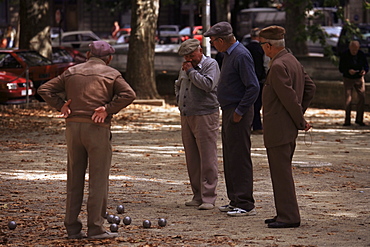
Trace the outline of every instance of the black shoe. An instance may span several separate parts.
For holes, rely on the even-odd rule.
[[[300,222],[296,223],[285,223],[276,221],[268,224],[268,228],[293,228],[298,227],[300,226]]]
[[[349,123],[344,123],[343,126],[351,126],[351,124]]]
[[[277,216],[274,217],[270,219],[267,219],[264,221],[266,225],[267,224],[271,223],[276,222],[276,220]]]
[[[356,121],[355,123],[359,125],[360,126],[365,126],[367,125],[363,122]]]

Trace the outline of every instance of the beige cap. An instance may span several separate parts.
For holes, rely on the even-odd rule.
[[[181,45],[178,51],[178,53],[180,56],[184,56],[189,54],[195,51],[200,45],[200,41],[196,39],[189,39],[185,41],[181,44]]]

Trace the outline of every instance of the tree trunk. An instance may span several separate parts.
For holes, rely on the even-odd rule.
[[[157,91],[155,79],[154,60],[155,37],[157,25],[157,21],[159,12],[159,0],[132,0],[131,32],[129,43],[128,60],[125,78],[130,85],[132,86],[136,93],[138,98],[143,99],[152,99],[159,98],[159,95]]]
[[[308,51],[306,42],[307,38],[307,33],[305,29],[305,12],[309,5],[310,0],[285,0],[286,20],[285,29],[286,27],[286,33],[285,37],[286,43],[286,47],[290,49],[294,55],[307,55]]]
[[[230,0],[223,0],[221,1],[216,1],[216,4],[217,22],[223,21],[227,21],[227,22],[231,23],[231,19],[230,4]]]
[[[28,49],[35,50],[46,57],[51,58],[51,46],[49,26],[50,21],[50,17],[49,0],[21,0],[20,3],[20,12],[19,10],[20,25],[19,48],[22,49]]]

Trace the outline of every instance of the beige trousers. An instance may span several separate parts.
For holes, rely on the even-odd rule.
[[[66,131],[66,136],[68,156],[67,171],[67,189],[66,212],[64,223],[66,227],[68,235],[78,234],[82,228],[82,224],[78,217],[81,210],[84,192],[85,174],[88,166],[89,180],[87,207],[88,217],[87,223],[89,236],[101,234],[105,232],[103,225],[107,204],[109,172],[111,164],[112,153],[111,142],[111,133],[109,128],[90,123],[67,122]]]
[[[363,118],[365,105],[365,82],[364,77],[363,77],[356,79],[352,79],[343,77],[344,88],[345,94],[345,124],[350,124],[351,120],[351,115],[352,95],[352,91],[355,90],[357,94],[358,98],[358,101],[356,105],[356,117],[355,122],[357,123],[361,123],[363,122]]]
[[[219,130],[219,112],[208,115],[190,116],[181,116],[182,136],[183,145],[184,145],[188,173],[193,194],[193,200],[203,203],[209,203],[214,204],[217,196],[216,189],[218,178],[217,142]]]

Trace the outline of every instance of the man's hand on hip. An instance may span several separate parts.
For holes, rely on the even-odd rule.
[[[96,108],[94,114],[93,114],[91,119],[96,123],[104,123],[105,120],[108,115],[107,111],[106,113],[106,108],[103,106]]]

